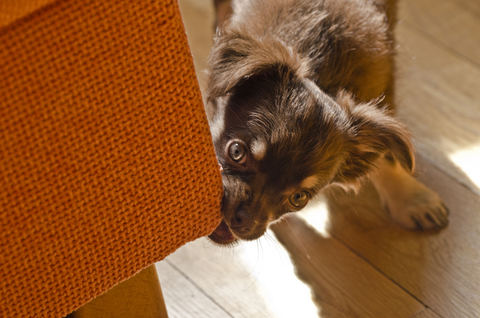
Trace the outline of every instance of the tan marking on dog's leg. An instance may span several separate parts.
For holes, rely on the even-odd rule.
[[[377,162],[377,169],[372,173],[370,177],[380,196],[383,205],[395,222],[408,229],[417,229],[424,230],[434,228],[442,228],[448,225],[449,221],[448,219],[449,211],[443,201],[438,194],[414,178],[411,174],[404,170],[398,162],[393,162],[383,158]]]

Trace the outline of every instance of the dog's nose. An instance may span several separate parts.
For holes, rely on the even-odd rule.
[[[252,222],[250,217],[247,212],[243,209],[238,209],[235,213],[234,217],[232,217],[230,227],[236,229],[242,230],[243,231],[247,231],[251,230],[251,224]]]

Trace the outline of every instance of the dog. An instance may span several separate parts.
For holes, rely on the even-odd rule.
[[[228,1],[216,0],[218,26],[212,50],[209,57],[208,82],[205,97],[206,109],[217,158],[222,170],[224,193],[222,208],[223,221],[209,237],[217,244],[231,244],[239,240],[255,240],[265,233],[269,225],[280,220],[289,213],[299,211],[325,187],[338,186],[358,192],[365,180],[370,179],[377,190],[384,208],[395,222],[407,229],[438,229],[447,226],[449,211],[438,194],[416,180],[412,174],[415,166],[414,150],[408,130],[394,116],[394,46],[393,27],[396,23],[396,2],[391,0],[250,0]]]

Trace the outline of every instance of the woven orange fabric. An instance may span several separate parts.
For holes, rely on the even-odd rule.
[[[208,234],[219,224],[222,185],[192,61],[176,0],[63,0],[54,2],[0,30],[0,317],[61,317],[167,255],[187,242]]]

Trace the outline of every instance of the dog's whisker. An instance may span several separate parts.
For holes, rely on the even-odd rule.
[[[359,215],[359,214],[356,209],[354,205],[350,204],[352,203],[347,201],[349,200],[344,200],[342,199],[343,202],[348,204],[349,207],[350,205],[350,207],[354,212],[358,217]]]
[[[300,238],[298,236],[296,232],[288,221],[288,218],[283,219],[286,221],[292,232],[300,244],[302,248],[303,249],[305,254],[308,259],[312,259],[311,258],[304,244]]]
[[[257,281],[260,275],[261,269],[258,274],[253,281],[247,288],[246,290],[250,289]]]
[[[256,257],[255,264],[253,267],[245,276],[250,276],[256,272],[254,271],[256,271],[260,261],[260,249],[261,251],[260,244],[261,244],[260,240],[256,240],[255,243],[257,248],[256,249]],[[257,276],[256,279],[258,278]]]
[[[267,232],[265,235],[266,238],[269,243],[274,246],[275,249],[279,256],[280,257],[282,257],[283,253],[283,248],[279,242]]]
[[[256,241],[257,247],[257,259],[254,267],[247,276],[249,276],[253,274],[257,269],[257,265],[258,267],[260,257],[259,253],[261,245],[261,241],[259,240]],[[257,274],[252,282],[246,289],[247,290],[251,288],[257,281],[260,276],[262,270],[261,266]]]

